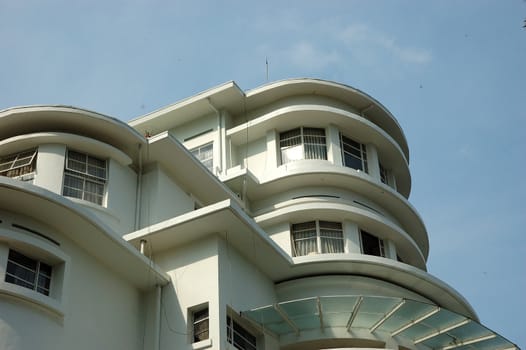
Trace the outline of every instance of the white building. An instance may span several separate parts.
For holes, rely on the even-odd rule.
[[[43,106],[12,108],[0,112],[0,343],[0,349],[325,349],[329,348],[424,349],[517,349],[516,345],[481,325],[474,310],[457,291],[425,271],[429,247],[425,225],[408,200],[411,187],[408,144],[396,119],[377,100],[349,86],[314,79],[295,79],[272,83],[245,93],[232,81],[126,123],[97,113],[67,106]]]

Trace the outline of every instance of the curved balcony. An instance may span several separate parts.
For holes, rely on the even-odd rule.
[[[78,108],[66,106],[28,106],[12,108],[0,111],[0,140],[26,134],[51,132],[75,134],[90,138],[112,146],[125,153],[134,160],[138,154],[137,144],[146,145],[146,139],[135,130],[125,123],[117,119],[94,112]]]
[[[250,172],[244,169],[233,175],[222,179],[225,183],[235,191],[241,193],[252,202],[265,199],[295,189],[324,186],[349,190],[375,203],[393,216],[400,224],[402,228],[417,244],[426,260],[429,252],[429,243],[425,225],[416,210],[405,197],[390,187],[377,181],[367,174],[353,169],[335,165],[323,160],[300,160],[278,167],[275,171],[260,179]]]
[[[380,213],[364,207],[355,201],[351,202],[339,199],[329,198],[316,198],[310,197],[296,199],[274,205],[274,210],[255,217],[254,220],[264,228],[268,226],[283,222],[292,222],[309,221],[315,218],[323,218],[323,220],[334,221],[340,222],[346,220],[358,225],[360,228],[370,232],[374,232],[378,238],[391,240],[395,245],[397,253],[407,263],[426,271],[425,259],[420,249],[414,240],[395,223]]]
[[[360,90],[344,84],[324,80],[307,78],[298,78],[273,82],[251,90],[246,92],[246,110],[252,110],[287,97],[303,95],[310,96],[325,96],[344,103],[361,112],[361,114],[366,115],[367,119],[378,126],[392,137],[402,149],[406,159],[409,159],[409,151],[406,139],[402,129],[393,115],[378,101],[369,95]]]
[[[111,158],[125,166],[129,165],[133,162],[128,155],[116,148],[108,144],[99,141],[95,139],[89,138],[75,134],[55,132],[41,132],[15,136],[0,141],[0,154],[2,155],[17,152],[30,148],[34,148],[44,144],[63,144],[76,149],[87,150],[92,154],[104,158]]]
[[[312,127],[325,128],[330,125],[336,125],[340,131],[350,131],[350,135],[357,137],[361,142],[374,144],[382,158],[385,166],[390,168],[397,180],[397,190],[407,198],[410,192],[411,180],[407,158],[400,146],[391,136],[378,126],[365,118],[345,110],[331,106],[312,104],[297,104],[277,109],[248,122],[227,130],[227,136],[233,146],[240,146],[264,137],[269,130],[285,131],[302,125]],[[276,149],[267,149],[267,152],[276,152]]]

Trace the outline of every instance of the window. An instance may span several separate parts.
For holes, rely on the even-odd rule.
[[[10,177],[12,178],[31,173],[35,171],[36,167],[37,152],[36,148],[31,150],[27,150],[19,153],[8,155],[9,156],[0,157],[0,175]]]
[[[236,348],[242,350],[256,350],[256,337],[244,328],[238,323],[229,316],[227,316],[227,341],[231,344]]]
[[[371,234],[365,231],[361,230],[361,235],[362,253],[364,254],[385,257],[385,252],[384,245],[384,241]]]
[[[193,312],[193,343],[198,342],[209,338],[209,310],[207,306],[206,308],[198,310]]]
[[[284,164],[297,160],[306,159],[327,159],[327,151],[325,129],[301,127],[280,133],[281,162]]]
[[[191,152],[197,159],[201,161],[202,164],[212,172],[213,172],[213,143],[209,143],[198,147],[191,150]]]
[[[340,133],[341,142],[342,156],[344,165],[357,170],[361,170],[367,173],[368,171],[367,158],[366,149],[365,145],[357,142],[341,134]]]
[[[380,174],[380,178],[381,182],[387,185],[389,185],[388,176],[388,172],[383,166],[380,162],[379,164]]]
[[[311,222],[300,223],[292,225],[291,230],[293,256],[301,256],[313,253],[344,253],[344,247],[342,224],[337,222],[321,221],[309,221]]]
[[[107,178],[107,165],[105,160],[99,159],[89,155],[71,150],[68,150],[66,159],[63,189],[63,195],[89,201],[97,204],[102,205],[103,201],[105,185]]]
[[[26,256],[14,250],[10,250],[9,252],[5,278],[6,282],[18,285],[30,289],[34,290],[45,295],[49,295],[51,281],[52,267],[44,263]]]

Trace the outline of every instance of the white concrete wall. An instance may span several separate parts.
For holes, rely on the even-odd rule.
[[[105,203],[103,206],[72,198],[72,200],[88,208],[96,215],[113,229],[120,234],[124,234],[133,230],[135,220],[136,186],[136,173],[127,166],[121,164],[113,159],[108,159],[108,176],[106,184]],[[33,184],[58,194],[62,194],[66,149],[66,145],[60,144],[43,144],[38,147],[38,151],[36,172]],[[89,154],[89,150],[79,150],[81,151]]]
[[[155,166],[146,170],[142,177],[141,209],[140,214],[140,227],[145,227],[154,223],[157,223],[193,210],[194,208],[194,201],[188,194],[183,191],[179,185],[172,180],[160,166]]]
[[[237,147],[237,154],[235,158],[242,159],[241,163],[243,168],[247,168],[258,177],[263,177],[267,168],[267,141],[265,136],[248,144],[248,146],[241,146]]]
[[[122,235],[133,231],[135,222],[136,193],[137,181],[137,174],[131,168],[124,166],[112,159],[108,161],[108,181],[106,187],[106,208],[114,214],[114,219],[108,222],[115,231]]]
[[[276,296],[274,288],[274,283],[254,265],[248,261],[242,254],[251,256],[257,259],[257,247],[253,247],[252,251],[239,252],[235,249],[225,240],[221,239],[219,242],[219,284],[220,322],[221,344],[220,349],[234,349],[227,341],[226,324],[227,309],[234,314],[230,316],[235,316],[240,312],[249,310],[261,306],[273,304],[276,300]],[[255,328],[248,322],[242,318],[237,318],[237,322],[257,338],[258,349],[277,349],[275,340],[267,334]],[[262,255],[260,258],[265,259]]]
[[[218,128],[218,119],[216,114],[211,110],[211,113],[203,116],[199,118],[193,120],[185,124],[169,130],[172,135],[179,141],[183,143],[187,142],[184,140],[190,138],[193,139],[198,139],[194,136],[206,132],[211,129],[214,132],[216,132]],[[198,136],[200,137],[207,137],[204,135],[209,135],[209,133]]]
[[[67,238],[67,236],[47,226],[26,218],[5,213],[0,213],[2,219],[23,224],[54,239],[60,243],[60,247],[54,246],[69,257],[64,275],[56,276],[57,268],[53,267],[53,278],[63,278],[61,295],[57,296],[53,288],[60,287],[60,283],[52,283],[51,295],[42,298],[58,298],[62,306],[63,316],[43,307],[39,306],[15,294],[10,296],[0,292],[0,349],[18,350],[33,349],[51,350],[60,349],[142,349],[143,313],[141,295],[135,287],[112,271],[111,267],[103,265]],[[11,243],[4,241],[0,243],[4,248],[0,250],[5,255],[13,241],[19,239],[28,241],[42,239],[30,233],[12,230]],[[0,260],[1,266],[0,277],[3,281],[6,257],[2,256]],[[35,248],[31,245],[25,244],[23,253],[30,255]],[[20,287],[23,290],[30,290]]]
[[[34,185],[45,188],[50,191],[58,194],[62,194],[62,189],[64,166],[64,162],[66,151],[66,146],[62,144],[46,144],[38,146],[38,150],[36,170],[36,174],[33,183]]]
[[[170,276],[173,283],[163,289],[161,317],[161,349],[192,349],[192,337],[191,316],[188,309],[208,303],[209,309],[210,340],[212,345],[211,349],[221,349],[220,344],[219,326],[220,322],[218,266],[218,242],[216,237],[212,236],[202,240],[176,249],[172,249],[156,255],[155,259],[157,264],[163,268]]]

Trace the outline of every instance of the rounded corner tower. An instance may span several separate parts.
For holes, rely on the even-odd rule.
[[[225,297],[218,310],[228,309],[226,343],[240,349],[348,349],[352,348],[399,349],[484,349],[517,348],[512,343],[481,325],[473,308],[458,292],[426,271],[429,243],[427,231],[421,217],[408,200],[411,188],[411,175],[409,169],[409,148],[403,130],[393,115],[378,101],[360,90],[336,82],[306,78],[298,78],[272,82],[244,92],[232,81],[130,122],[138,131],[156,134],[167,129],[237,196],[243,212],[252,222],[252,242],[249,233],[237,237],[227,232],[223,238],[225,247],[223,263],[230,268],[220,276],[219,293]],[[236,343],[233,311],[246,326],[242,331],[259,335],[249,342],[245,338]],[[245,262],[271,283],[258,285],[252,277],[243,278],[242,268],[236,269]],[[243,256],[234,262],[232,256],[234,248]],[[271,291],[263,297],[265,288]]]

